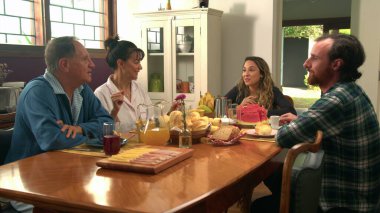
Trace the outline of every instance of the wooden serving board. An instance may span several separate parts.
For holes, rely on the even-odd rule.
[[[194,151],[193,149],[178,148],[172,147],[149,146],[145,146],[145,147],[158,149],[163,150],[176,151],[181,153],[177,155],[170,159],[164,161],[160,163],[154,165],[150,165],[137,163],[125,162],[117,161],[113,161],[108,158],[102,159],[96,162],[96,165],[102,168],[108,169],[119,170],[142,173],[156,174],[192,156]]]

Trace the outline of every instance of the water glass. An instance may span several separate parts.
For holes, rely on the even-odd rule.
[[[280,116],[270,116],[270,121],[269,121],[272,128],[273,129],[279,129],[279,120]]]
[[[230,104],[228,110],[228,118],[235,119],[237,118],[236,110],[237,106],[237,104]]]
[[[116,135],[114,131],[116,126],[114,122],[107,122],[103,123],[103,149],[105,154],[108,155],[114,155],[119,153],[121,144],[120,143],[120,136]]]

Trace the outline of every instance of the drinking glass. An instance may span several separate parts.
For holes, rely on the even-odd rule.
[[[237,118],[236,110],[237,106],[237,104],[229,104],[228,113],[228,118],[235,119]]]
[[[280,116],[270,116],[270,124],[273,130],[274,129],[279,129],[279,120]]]
[[[116,135],[114,131],[116,126],[114,122],[106,122],[104,123],[103,124],[103,149],[105,154],[108,155],[114,155],[119,153],[120,149],[120,136]]]

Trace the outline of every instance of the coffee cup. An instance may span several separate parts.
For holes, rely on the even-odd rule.
[[[279,129],[279,122],[280,116],[270,116],[270,120],[269,121],[272,128],[273,129]]]

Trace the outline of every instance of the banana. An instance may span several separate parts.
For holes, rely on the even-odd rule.
[[[214,99],[212,98],[208,100],[207,106],[213,111],[214,111]]]
[[[206,95],[206,100],[207,100],[205,104],[206,105],[213,111],[214,109],[214,99],[213,95],[209,92],[206,92],[205,97]]]
[[[200,99],[198,103],[198,106],[203,105],[204,105],[204,99],[203,101],[204,97],[204,95],[203,97],[201,94]]]
[[[198,106],[203,106],[207,106],[207,109],[210,109],[212,112],[214,109],[214,100],[215,100],[213,95],[209,92],[204,93],[206,94],[200,96],[200,99],[198,103]],[[201,108],[203,107],[199,107]]]
[[[201,105],[197,107],[200,109],[202,109],[206,112],[204,113],[210,113],[213,111],[207,106],[205,105]]]

